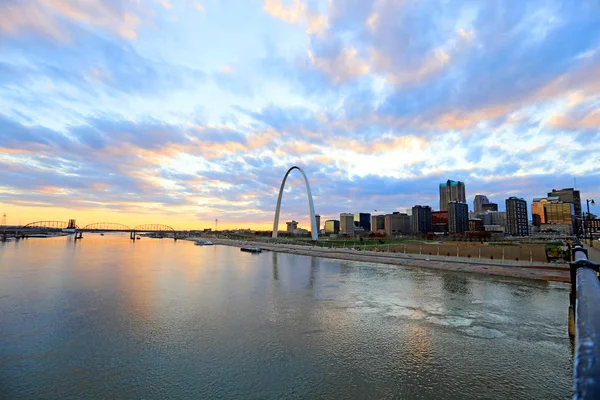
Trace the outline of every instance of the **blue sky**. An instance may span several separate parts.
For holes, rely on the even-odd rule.
[[[464,180],[470,204],[475,194],[484,194],[502,206],[506,197],[541,198],[550,190],[577,185],[584,198],[600,199],[600,9],[598,1],[509,1],[279,0],[249,1],[205,0],[0,0],[0,205],[11,223],[40,219],[78,218],[81,222],[170,223],[178,227],[213,227],[216,218],[222,227],[268,227],[273,215],[280,180],[291,165],[303,166],[312,184],[316,210],[327,220],[345,212],[402,211],[418,203],[438,207],[438,183],[449,179]],[[300,177],[295,175],[284,198],[281,222],[294,218],[306,226],[306,201]]]

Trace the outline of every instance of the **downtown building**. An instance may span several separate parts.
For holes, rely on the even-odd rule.
[[[496,203],[491,203],[492,202],[482,205],[482,212],[497,212],[498,210],[498,204]]]
[[[372,232],[376,232],[385,230],[385,216],[383,215],[373,215],[371,218],[371,230]]]
[[[482,220],[478,218],[474,218],[476,219],[469,219],[468,224],[469,222],[469,231],[472,232],[481,232],[485,231],[484,225]]]
[[[432,231],[432,210],[430,206],[425,206],[417,205],[412,208],[412,229],[413,233],[417,234],[421,233],[424,234],[428,233]]]
[[[371,230],[371,214],[369,213],[355,213],[354,216],[354,222],[355,226],[361,228],[366,232],[370,232]]]
[[[326,220],[325,223],[325,232],[328,234],[338,234],[340,231],[340,221],[338,220]]]
[[[529,234],[527,203],[524,199],[513,196],[506,200],[506,233],[513,236],[528,236]]]
[[[344,235],[354,235],[354,214],[350,213],[341,213],[340,216],[340,233]]]
[[[386,214],[384,217],[384,228],[388,236],[393,236],[405,234],[410,234],[412,230],[411,223],[411,217],[405,213],[395,212],[391,213],[393,214]]]
[[[475,195],[473,202],[473,209],[475,213],[479,213],[483,212],[482,206],[490,203],[488,197],[484,195],[481,195],[477,194],[479,195]]]
[[[453,201],[453,202],[448,203],[448,231],[451,233],[461,233],[465,232],[469,230],[469,218],[468,205],[465,203]]]
[[[448,211],[432,211],[432,226],[431,231],[435,233],[448,233]]]
[[[297,229],[298,223],[297,221],[293,220],[290,222],[286,222],[287,227],[287,231],[288,233],[292,233]]]
[[[448,180],[447,182],[439,184],[440,207],[440,211],[448,211],[448,203],[453,201],[462,203],[466,203],[465,187],[464,183],[460,181]]]
[[[582,225],[581,221],[582,215],[582,211],[580,191],[573,188],[564,188],[559,190],[554,189],[546,195],[549,197],[558,197],[559,200],[565,203],[572,203],[574,208],[575,221],[574,230],[575,233],[578,233],[582,231]]]
[[[577,227],[575,215],[575,208],[573,203],[567,202],[563,202],[559,200],[555,200],[553,201],[549,201],[544,204],[544,208],[545,224],[540,225],[540,231],[558,231],[570,234],[577,232]]]
[[[558,196],[550,196],[546,198],[534,198],[531,206],[533,225],[539,228],[540,232],[560,232],[570,234],[576,233],[578,225],[576,221],[575,207],[573,203],[561,201]]]

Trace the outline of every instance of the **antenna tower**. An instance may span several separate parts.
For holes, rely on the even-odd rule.
[[[6,213],[3,213],[1,223],[0,225],[5,226],[6,226],[6,217],[7,217]]]

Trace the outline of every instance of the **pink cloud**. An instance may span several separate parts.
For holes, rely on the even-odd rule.
[[[0,16],[0,31],[9,34],[17,34],[29,30],[40,33],[58,40],[69,40],[65,27],[61,25],[60,18],[66,18],[74,22],[92,25],[106,30],[128,39],[137,39],[136,31],[140,23],[140,16],[141,10],[138,0],[126,0],[116,6],[101,0],[41,0],[37,2],[29,0],[23,0],[22,2],[5,5]]]

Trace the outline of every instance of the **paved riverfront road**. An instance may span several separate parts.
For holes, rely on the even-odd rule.
[[[61,238],[0,243],[0,399],[89,399],[120,398],[171,399],[278,399],[283,398],[370,399],[400,398],[421,399],[568,399],[571,394],[571,346],[566,330],[569,285],[563,283],[523,280],[268,252],[256,255],[225,246],[194,246],[192,242],[144,239],[131,243],[126,236],[87,236],[77,243]]]

